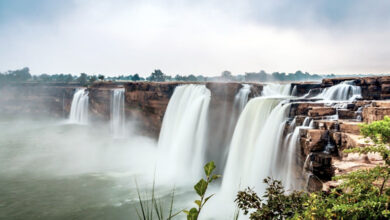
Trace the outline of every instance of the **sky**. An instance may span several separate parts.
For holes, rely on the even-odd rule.
[[[177,75],[201,74],[207,76],[220,75],[222,71],[228,70],[235,74],[264,70],[268,72],[294,72],[298,70],[320,74],[339,74],[390,73],[390,1],[386,0],[180,0],[10,0],[0,0],[0,72],[27,67],[35,74],[73,73],[103,74],[112,76],[138,73],[143,76],[147,76],[155,69],[160,69],[168,75]]]

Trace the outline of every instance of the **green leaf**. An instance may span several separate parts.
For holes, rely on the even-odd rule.
[[[187,210],[183,210],[183,212],[187,215],[189,215],[189,211]]]
[[[200,207],[201,205],[201,201],[199,200],[195,200],[195,204],[199,205],[197,206]]]
[[[187,216],[187,220],[197,220],[198,216],[198,210],[196,208],[192,208],[189,212]]]
[[[208,183],[203,179],[201,179],[194,187],[195,190],[199,196],[204,196],[205,193],[207,188]]]
[[[204,203],[205,203],[215,194],[213,194],[211,195],[206,198],[205,199]]]
[[[213,175],[211,179],[211,181],[221,178],[221,175]]]
[[[211,161],[205,165],[204,168],[205,173],[207,177],[209,177],[214,169],[216,168],[214,161]]]

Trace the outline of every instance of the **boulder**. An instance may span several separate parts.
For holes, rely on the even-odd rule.
[[[338,112],[339,119],[354,119],[356,118],[356,114],[355,111],[347,109],[339,109]]]
[[[310,192],[314,192],[319,191],[323,188],[323,183],[318,177],[314,175],[310,175],[308,178],[307,183],[307,188],[306,190]]]
[[[381,120],[385,117],[383,116],[390,116],[390,107],[367,107],[363,109],[362,117],[363,115],[363,121],[366,123],[370,123],[374,121]]]
[[[322,151],[326,145],[327,143],[327,135],[328,131],[324,130],[312,129],[303,129],[306,130],[305,133],[302,134],[303,138],[301,138],[301,145],[303,152],[304,156],[308,155],[309,153],[314,152]]]
[[[332,120],[316,120],[314,121],[315,127],[316,127],[321,130],[329,130],[327,131],[334,130],[338,130],[339,127],[338,122],[339,121]]]
[[[336,114],[336,109],[332,107],[311,107],[313,108],[308,111],[308,115],[311,117],[323,116],[332,115]]]
[[[290,117],[294,117],[300,115],[302,115],[307,116],[309,111],[310,110],[314,107],[320,107],[324,106],[324,103],[303,102],[302,102],[291,103],[290,113]]]
[[[340,131],[346,133],[354,134],[359,135],[360,133],[360,127],[358,126],[362,123],[356,122],[350,122],[345,121],[341,122],[339,126],[340,126]]]
[[[332,156],[328,154],[319,152],[315,152],[317,153],[312,153],[311,157],[310,157],[312,166],[312,170],[313,174],[323,180],[330,180],[334,174],[334,169],[332,166]]]

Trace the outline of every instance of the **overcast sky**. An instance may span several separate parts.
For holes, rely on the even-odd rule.
[[[268,72],[294,72],[298,70],[321,74],[390,73],[390,1],[385,0],[180,0],[27,0],[0,0],[0,72],[29,66],[33,74],[48,73],[81,73],[114,75],[138,73],[143,76],[148,75],[157,68],[170,75],[187,74],[218,75],[224,70],[229,70],[234,74],[264,70]]]

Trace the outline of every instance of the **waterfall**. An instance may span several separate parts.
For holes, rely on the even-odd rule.
[[[270,174],[273,152],[275,146],[279,144],[280,137],[284,121],[287,117],[290,104],[281,105],[281,99],[273,98],[258,97],[250,100],[244,109],[240,116],[235,129],[231,143],[221,188],[222,195],[232,199],[240,186],[257,186],[261,185],[261,180]]]
[[[248,97],[250,92],[251,86],[248,84],[242,84],[242,87],[236,95],[234,101],[234,106],[237,113],[240,114],[241,112],[244,108],[248,101]]]
[[[229,121],[227,125],[228,127],[227,133],[225,133],[225,136],[223,141],[221,141],[222,146],[222,150],[219,150],[218,155],[223,155],[216,161],[217,169],[221,172],[223,172],[223,168],[225,167],[231,141],[235,126],[240,115],[246,105],[248,101],[249,95],[251,91],[251,85],[247,84],[242,84],[241,88],[237,93],[234,98],[233,109],[231,115],[225,117],[229,117]]]
[[[291,84],[267,84],[263,86],[262,96],[289,96],[291,93]]]
[[[353,81],[345,81],[338,84],[328,88],[326,88],[317,96],[314,98],[320,98],[326,100],[347,101],[352,101],[356,99],[357,98],[361,98],[361,90],[360,86],[357,86],[353,85]]]
[[[298,159],[299,159],[298,149],[299,151],[300,142],[299,144],[300,138],[300,131],[303,126],[297,126],[294,130],[289,139],[284,143],[285,150],[288,154],[284,153],[285,158],[282,158],[282,161],[284,161],[284,168],[285,168],[283,173],[277,173],[279,174],[279,178],[283,183],[287,190],[288,189],[299,189],[300,187],[299,182],[296,180],[300,177],[296,175],[297,168],[299,163]]]
[[[291,93],[292,96],[298,96],[298,93],[297,86],[294,86]]]
[[[69,120],[72,123],[88,124],[88,111],[89,101],[88,90],[87,92],[85,88],[81,89],[77,89],[74,94],[71,106]]]
[[[327,154],[330,154],[334,152],[335,151],[335,147],[331,142],[330,138],[330,134],[328,130],[327,145],[325,147],[323,152]]]
[[[298,171],[301,163],[299,154],[300,140],[300,129],[309,129],[314,127],[314,121],[309,117],[305,117],[302,126],[296,126],[296,118],[294,118],[289,127],[288,132],[281,146],[282,150],[280,150],[279,156],[276,161],[281,165],[274,165],[280,169],[274,174],[278,179],[282,181],[286,189],[302,189],[302,184],[299,180],[301,175]]]
[[[305,117],[305,118],[302,124],[304,126],[309,126],[311,118],[310,120],[310,117]]]
[[[202,168],[205,162],[204,157],[206,147],[207,121],[208,110],[211,92],[203,85],[192,85],[183,85],[176,87],[167,107],[163,120],[158,143],[158,147],[164,156],[161,161],[162,165],[170,164],[167,169],[177,177],[182,177],[188,175],[194,178],[198,178],[202,173]]]
[[[125,121],[124,100],[124,94],[125,90],[124,88],[120,88],[118,89],[113,89],[111,92],[110,113],[110,118],[111,130],[115,138],[116,137],[124,137],[125,135]]]

